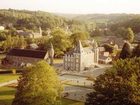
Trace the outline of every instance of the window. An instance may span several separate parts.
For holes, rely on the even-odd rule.
[[[76,68],[79,67],[79,64],[76,64]]]
[[[79,58],[78,54],[77,56],[76,54],[76,58]]]

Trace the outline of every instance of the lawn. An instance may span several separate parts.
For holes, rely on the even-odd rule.
[[[0,90],[0,105],[11,105],[12,101],[14,97],[15,92],[15,88],[3,87],[1,87]]]
[[[57,64],[58,63],[62,63],[63,61],[63,59],[54,59],[54,63]]]
[[[9,74],[0,74],[0,83],[7,82],[11,80],[18,79],[19,77],[19,75]]]
[[[1,87],[0,90],[0,105],[11,105],[12,101],[13,100],[16,89],[15,88],[7,87]],[[62,105],[85,105],[81,102],[79,102],[66,99],[62,99]]]

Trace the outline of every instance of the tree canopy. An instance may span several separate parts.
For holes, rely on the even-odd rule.
[[[130,45],[127,41],[123,46],[122,50],[120,54],[120,57],[119,58],[123,59],[130,58],[132,55],[132,53]]]
[[[82,40],[87,40],[89,38],[89,34],[85,32],[77,32],[73,33],[70,37],[70,41],[71,40],[73,46],[75,46],[79,40],[84,41]]]
[[[54,29],[51,34],[52,36],[51,40],[50,38],[50,43],[51,41],[54,47],[55,52],[55,56],[60,56],[64,54],[64,52],[68,51],[67,50],[71,45],[70,40],[69,42],[69,38],[65,31],[63,29],[57,28],[58,29]]]
[[[110,53],[113,53],[114,51],[114,47],[113,46],[109,44],[106,44],[102,46],[106,49],[104,50]]]
[[[133,42],[134,38],[134,34],[132,29],[131,28],[127,28],[126,35],[126,40],[128,40],[131,44]]]
[[[88,97],[85,103],[85,105],[140,105],[140,90],[139,92],[140,86],[140,58],[134,58],[132,59],[128,59],[122,60],[122,59],[115,62],[113,66],[113,67],[106,71],[106,73],[101,75],[96,79],[93,89],[94,89],[93,92],[87,95]]]
[[[41,61],[37,63],[36,64],[29,67],[24,72],[20,78],[18,88],[17,86],[17,91],[14,99],[12,105],[56,105],[60,98],[60,96],[62,89],[61,84],[54,69],[48,64],[47,65],[46,61]]]

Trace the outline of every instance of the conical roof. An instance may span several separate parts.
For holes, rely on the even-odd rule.
[[[54,44],[50,43],[50,48],[53,49],[53,45]]]
[[[80,40],[79,40],[75,49],[75,52],[78,53],[82,53],[83,51],[83,47]]]

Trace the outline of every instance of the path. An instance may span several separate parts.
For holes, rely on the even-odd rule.
[[[0,87],[6,86],[12,84],[17,84],[19,82],[16,80],[10,80],[12,81],[4,82],[5,83],[0,83]]]

